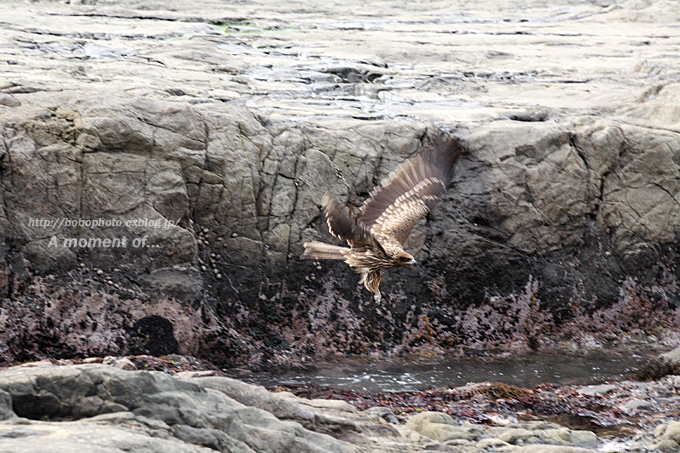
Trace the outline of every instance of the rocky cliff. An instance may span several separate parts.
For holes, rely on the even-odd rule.
[[[4,3],[0,44],[0,284],[5,361],[38,356],[134,352],[203,354],[222,364],[248,356],[265,362],[308,353],[390,351],[426,341],[443,346],[469,345],[501,315],[512,320],[505,339],[512,329],[530,324],[520,339],[535,346],[550,326],[582,310],[628,304],[623,310],[677,308],[680,216],[680,90],[675,29],[679,9],[666,2],[563,2],[520,11],[485,2],[468,5],[432,4],[428,11],[408,2],[386,2],[378,11],[360,2],[324,7],[246,2],[231,5],[205,0],[199,4],[140,2]],[[419,223],[406,246],[422,265],[386,274],[382,287],[386,305],[376,307],[346,265],[300,262],[303,241],[329,237],[318,205],[325,190],[347,203],[358,203],[392,169],[441,132],[461,138],[469,152],[459,161],[454,183],[435,210]],[[511,307],[492,312],[476,308],[491,301]],[[648,333],[659,323],[639,328]],[[538,303],[552,310],[536,312]]]

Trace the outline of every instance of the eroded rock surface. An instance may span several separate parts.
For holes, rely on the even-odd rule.
[[[543,394],[546,399],[542,404],[500,391],[492,395],[483,389],[504,388],[500,383],[485,383],[430,391],[453,396],[468,394],[466,398],[432,398],[412,392],[409,408],[392,404],[382,405],[366,410],[360,400],[347,393],[341,396],[353,403],[334,399],[308,399],[285,392],[276,393],[208,371],[185,371],[171,375],[157,371],[121,370],[119,364],[146,359],[140,356],[125,358],[107,357],[101,364],[102,359],[91,358],[87,364],[58,366],[47,361],[30,363],[0,371],[0,449],[13,452],[102,451],[113,453],[132,450],[194,452],[222,451],[227,452],[382,452],[386,453],[435,451],[477,453],[482,451],[575,453],[597,451],[676,451],[680,440],[680,424],[668,416],[677,412],[678,398],[674,393],[680,383],[676,376],[645,383],[627,381],[616,384],[614,391],[608,397],[588,395],[586,387],[569,386],[527,389],[504,387],[525,394]],[[553,390],[570,403],[597,433],[574,425],[589,425],[580,417],[565,418],[571,426],[554,422],[560,412],[553,412],[548,401]],[[625,413],[611,410],[634,398],[649,403],[655,407]],[[521,404],[526,404],[524,414],[530,421],[519,420],[514,415]],[[377,409],[389,411],[395,421],[385,421]],[[565,406],[554,393],[553,410]],[[484,418],[485,422],[464,420],[472,414]],[[172,356],[186,366],[189,357]],[[438,406],[437,412],[426,409],[431,403]],[[402,409],[409,410],[405,422]]]
[[[3,428],[3,447],[18,451],[126,451],[145,447],[149,451],[237,451],[241,452],[264,451],[318,451],[349,452],[356,451],[352,446],[328,436],[310,431],[293,421],[281,421],[269,412],[242,404],[219,392],[157,372],[124,371],[104,365],[92,364],[68,367],[19,367],[2,372],[0,384],[13,410]]]
[[[5,338],[4,359],[12,361],[38,343],[38,351],[64,355],[127,352],[131,328],[140,320],[159,313],[173,323],[182,353],[202,351],[221,364],[244,355],[266,363],[287,350],[295,354],[389,350],[425,337],[439,345],[468,344],[460,310],[494,296],[521,298],[530,281],[538,288],[528,296],[566,317],[579,300],[605,306],[626,298],[623,281],[636,281],[635,300],[672,307],[679,305],[677,264],[680,223],[680,126],[676,28],[679,8],[668,2],[537,2],[520,11],[491,1],[471,4],[387,2],[379,8],[354,1],[322,7],[282,2],[226,4],[205,0],[197,4],[141,2],[4,3],[0,44],[0,286],[6,319],[24,318],[27,328]],[[299,262],[303,241],[328,237],[318,204],[327,189],[342,202],[359,202],[381,178],[442,131],[460,136],[470,151],[460,160],[455,181],[442,203],[417,226],[407,246],[422,266],[387,274],[382,287],[389,305],[377,308],[356,285],[356,275],[342,265]]]

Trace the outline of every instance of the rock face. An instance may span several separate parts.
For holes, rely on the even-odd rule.
[[[679,11],[665,2],[582,2],[536,3],[529,13],[499,8],[495,1],[422,12],[406,1],[390,3],[377,18],[362,2],[292,11],[283,3],[227,5],[204,0],[199,4],[141,2],[69,4],[13,2],[4,6],[0,45],[0,291],[4,319],[23,318],[26,328],[3,339],[5,360],[16,360],[37,344],[39,353],[70,355],[128,351],[137,345],[139,321],[155,314],[172,322],[177,340],[164,329],[165,350],[205,354],[223,364],[247,353],[267,363],[282,352],[360,352],[371,346],[386,350],[438,326],[434,333],[460,330],[456,310],[488,301],[489,296],[520,297],[530,281],[537,285],[528,297],[564,315],[574,301],[594,301],[604,307],[622,299],[622,281],[635,278],[637,298],[678,306],[677,264],[680,224],[680,113],[675,109],[680,93],[672,40]],[[380,179],[442,131],[461,137],[469,151],[460,161],[453,186],[406,243],[422,266],[386,274],[383,285],[388,307],[368,306],[369,295],[356,288],[357,277],[343,265],[299,262],[303,241],[328,236],[318,205],[325,190],[344,202],[360,201]],[[434,339],[447,345],[460,335],[441,335]],[[597,56],[584,41],[599,42]],[[597,30],[618,30],[616,37]]]

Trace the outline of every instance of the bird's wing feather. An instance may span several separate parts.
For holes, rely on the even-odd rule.
[[[374,236],[403,245],[418,220],[439,201],[439,194],[446,189],[452,178],[455,162],[464,149],[457,139],[449,139],[436,142],[434,147],[427,148],[417,156],[402,164],[375,188],[364,205],[359,220]]]
[[[350,212],[340,206],[329,193],[326,193],[322,200],[322,207],[326,216],[329,230],[332,235],[348,242],[352,246],[357,246],[374,245],[381,249],[382,247],[365,224],[358,219],[352,217]]]

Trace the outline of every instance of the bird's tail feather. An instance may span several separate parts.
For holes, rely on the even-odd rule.
[[[321,260],[330,259],[345,260],[346,254],[350,250],[349,248],[313,241],[315,242],[308,242],[304,244],[305,250],[300,259],[310,259]]]

